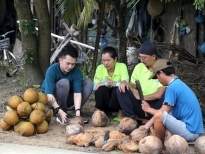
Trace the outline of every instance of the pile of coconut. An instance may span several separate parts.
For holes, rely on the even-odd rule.
[[[106,115],[103,111],[95,111],[92,116],[92,125],[96,127],[96,129],[90,130],[84,130],[82,125],[76,124],[70,124],[66,126],[66,132],[68,136],[66,140],[66,144],[74,144],[80,146],[88,147],[93,145],[97,148],[101,148],[104,151],[108,152],[112,150],[119,149],[126,153],[139,152],[145,154],[160,154],[163,148],[161,140],[157,137],[152,127],[148,130],[142,127],[137,128],[137,122],[132,119],[127,117],[122,119],[119,125],[119,130],[112,131],[99,129],[102,127],[106,127],[108,121],[108,117]],[[183,137],[176,135],[172,135],[166,142],[165,146],[167,154],[180,154],[184,153],[185,154],[189,153],[189,147],[187,141]],[[205,148],[205,136],[199,137],[195,143],[195,150],[200,154],[204,154]]]
[[[52,116],[52,112],[51,109],[47,108],[46,106],[48,102],[47,97],[47,95],[41,92],[38,92],[36,89],[32,88],[28,88],[23,94],[23,98],[19,96],[15,95],[9,98],[8,102],[7,111],[3,117],[0,122],[0,127],[5,131],[9,130],[14,129],[15,132],[19,133],[23,136],[30,136],[36,133],[39,134],[43,134],[47,132],[48,131],[48,127]]]

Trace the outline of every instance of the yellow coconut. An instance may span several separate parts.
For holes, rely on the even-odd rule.
[[[45,105],[44,104],[40,102],[35,102],[37,103],[33,103],[31,106],[33,110],[40,110],[44,111],[45,109]]]
[[[4,121],[2,118],[0,121],[0,127],[1,127],[3,131],[7,131],[12,129],[12,126],[9,125],[5,122]]]
[[[29,118],[30,122],[32,122],[34,124],[41,124],[45,119],[45,113],[41,110],[33,110],[31,113]]]
[[[32,110],[31,105],[27,102],[22,102],[22,103],[18,105],[17,109],[17,113],[18,113],[20,117],[26,117],[30,114]]]
[[[19,131],[20,129],[20,134],[23,136],[30,136],[34,134],[34,129],[35,131],[34,126],[31,122],[23,122],[20,126]]]
[[[24,100],[29,103],[31,104],[37,102],[39,98],[39,94],[37,93],[39,93],[36,89],[32,88],[27,89],[24,93]]]
[[[38,102],[40,102],[44,104],[45,105],[49,104],[48,103],[48,99],[46,94],[42,92],[39,92],[39,97]]]
[[[27,121],[21,121],[23,120],[20,121],[16,124],[14,126],[14,130],[16,133],[20,133],[20,128],[21,124],[22,124]]]
[[[48,123],[49,125],[51,120],[52,114],[52,113],[51,109],[47,108],[46,107],[44,111],[46,118],[45,119]]]
[[[38,134],[42,134],[47,133],[48,129],[48,124],[46,120],[44,120],[41,124],[35,125],[35,129],[37,133]]]
[[[19,117],[16,111],[7,111],[4,116],[3,118],[4,122],[5,122],[9,125],[13,125],[17,123],[19,121]]]
[[[15,95],[11,97],[10,97],[8,101],[9,106],[14,109],[17,109],[18,105],[22,102],[23,102],[23,99],[19,96]]]

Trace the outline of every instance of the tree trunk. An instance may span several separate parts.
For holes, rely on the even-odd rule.
[[[50,17],[48,9],[47,0],[34,0],[34,4],[36,12],[38,24],[38,59],[41,71],[45,76],[45,73],[50,64],[51,50],[51,24]]]
[[[4,17],[4,16],[6,9],[6,0],[0,0],[0,26],[2,24]]]
[[[32,63],[26,62],[24,65],[24,78],[27,85],[30,86],[38,84],[41,84],[43,80],[43,76],[39,68],[37,56],[37,40],[36,35],[35,33],[31,33],[25,34],[26,30],[29,30],[34,29],[34,24],[32,25],[30,24],[26,26],[25,22],[30,23],[32,23],[32,16],[30,8],[28,2],[27,4],[27,0],[14,0],[14,5],[16,9],[18,17],[18,19],[20,22],[20,27],[22,43],[22,51],[27,53],[28,58],[33,61],[30,62]],[[22,28],[21,25],[24,25]],[[31,59],[32,57],[33,59],[33,60]]]

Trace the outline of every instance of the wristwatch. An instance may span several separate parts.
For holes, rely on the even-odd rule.
[[[53,110],[54,114],[57,114],[59,110],[60,109],[62,108],[58,107]]]

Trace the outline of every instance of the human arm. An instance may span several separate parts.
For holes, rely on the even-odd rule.
[[[157,91],[151,94],[147,95],[144,96],[144,100],[149,101],[158,99],[162,99],[161,98],[164,93],[166,89],[166,87],[164,86],[162,86],[158,88]]]
[[[53,94],[47,94],[48,101],[53,108],[56,109],[58,106],[59,108],[59,106]],[[66,113],[60,108],[58,111],[58,113],[60,116],[62,120],[62,124],[63,123],[66,121],[67,117],[67,113]]]
[[[80,112],[82,99],[82,94],[80,93],[74,93],[74,104],[76,112],[76,116],[80,116]]]

